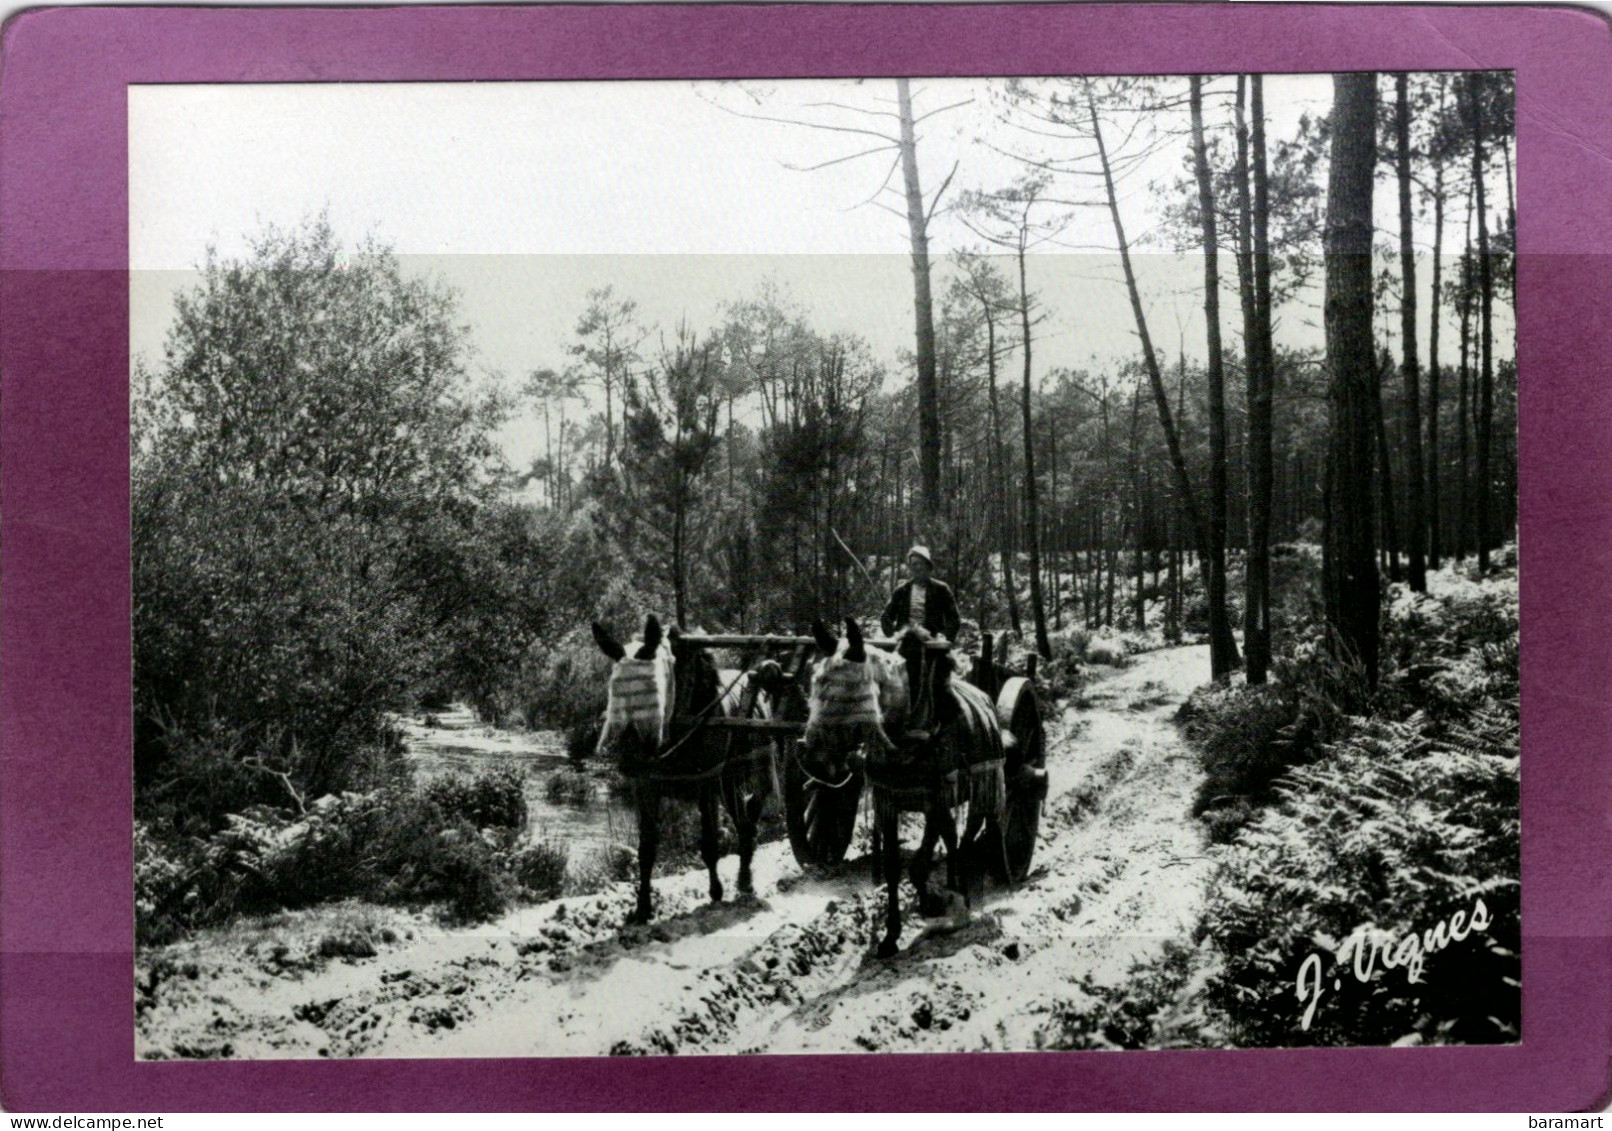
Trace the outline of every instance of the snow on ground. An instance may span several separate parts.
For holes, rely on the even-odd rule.
[[[140,1057],[441,1057],[699,1053],[1029,1050],[1052,1044],[1095,987],[1123,985],[1134,961],[1156,955],[1168,940],[1188,941],[1209,872],[1204,836],[1189,810],[1201,772],[1171,720],[1178,705],[1209,674],[1208,647],[1190,646],[1144,654],[1119,671],[1100,670],[1075,704],[1061,704],[1049,731],[1049,792],[1031,875],[1015,890],[988,890],[967,927],[930,934],[909,904],[898,956],[884,961],[872,956],[883,908],[864,854],[824,879],[803,877],[783,842],[757,850],[757,897],[709,905],[704,870],[656,878],[657,920],[645,926],[623,926],[633,898],[625,883],[599,895],[532,905],[476,928],[446,930],[418,914],[348,904],[280,918],[272,924],[211,932],[139,957],[136,1044]],[[356,915],[384,940],[376,955],[319,959],[306,941]],[[730,890],[736,862],[721,865]]]

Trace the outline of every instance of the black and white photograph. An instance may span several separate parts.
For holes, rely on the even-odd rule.
[[[1516,1044],[1521,1036],[1515,115],[1510,71],[1065,77],[146,85],[128,87],[130,400],[136,1056],[143,1060],[926,1053]]]

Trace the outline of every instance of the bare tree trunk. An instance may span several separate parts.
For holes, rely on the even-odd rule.
[[[1190,523],[1193,539],[1199,550],[1201,568],[1207,569],[1208,529],[1193,493],[1179,436],[1148,327],[1117,202],[1112,170],[1108,158],[1094,96],[1088,88],[1087,93],[1088,110],[1103,173],[1106,196],[1115,232],[1128,292],[1142,348],[1144,364],[1149,378],[1171,462],[1179,505]]]
[[[1440,482],[1441,448],[1438,419],[1440,386],[1439,347],[1442,310],[1442,246],[1444,211],[1443,189],[1444,183],[1443,160],[1431,153],[1435,165],[1433,194],[1434,214],[1434,245],[1429,350],[1427,442],[1428,486],[1427,501],[1429,568],[1436,570],[1440,565],[1442,546]],[[1440,74],[1438,119],[1443,119],[1445,106],[1446,76]]]
[[[1378,675],[1379,584],[1373,542],[1372,505],[1372,397],[1377,378],[1373,341],[1372,202],[1376,156],[1376,75],[1371,73],[1335,74],[1326,228],[1325,314],[1331,414],[1323,575],[1326,616],[1344,656],[1361,664],[1372,687]]]
[[[1416,292],[1415,252],[1412,237],[1413,220],[1409,139],[1410,117],[1407,74],[1402,73],[1395,76],[1396,106],[1396,138],[1399,197],[1402,287],[1401,330],[1403,341],[1402,369],[1405,387],[1406,449],[1408,464],[1406,471],[1408,511],[1405,530],[1408,559],[1408,584],[1413,591],[1426,592],[1425,522],[1420,411],[1419,364],[1417,353]]]
[[[1048,437],[1048,456],[1051,475],[1050,491],[1051,505],[1054,517],[1049,524],[1049,545],[1044,547],[1050,588],[1052,595],[1053,623],[1056,630],[1062,630],[1062,598],[1058,556],[1060,539],[1058,537],[1060,508],[1058,486],[1058,460],[1057,443],[1058,429],[1049,420]]]
[[[1473,196],[1469,194],[1465,243],[1461,269],[1462,284],[1461,297],[1460,381],[1458,401],[1459,520],[1458,527],[1457,560],[1463,560],[1472,549],[1472,510],[1469,444],[1471,365],[1471,321],[1475,272],[1473,264],[1472,225],[1475,210]]]
[[[1502,134],[1501,143],[1505,163],[1507,199],[1508,209],[1507,213],[1508,231],[1515,234],[1516,224],[1515,191],[1510,139]]]
[[[897,85],[900,126],[900,152],[906,198],[915,293],[917,383],[919,411],[919,437],[920,471],[926,516],[932,519],[941,511],[940,470],[940,440],[935,341],[926,215],[917,166],[915,129],[909,82],[899,77]]]
[[[995,468],[996,515],[1000,561],[1012,629],[1016,633],[1023,632],[1014,576],[1013,556],[1016,550],[1013,523],[1004,519],[1008,508],[1007,471],[998,400],[994,319],[987,304],[984,304],[988,336],[988,398]]]
[[[1272,435],[1273,365],[1270,322],[1270,263],[1268,249],[1268,194],[1261,75],[1251,78],[1253,102],[1253,166],[1250,178],[1247,125],[1243,115],[1244,78],[1239,77],[1237,106],[1237,182],[1239,201],[1239,271],[1244,320],[1248,414],[1248,546],[1246,564],[1244,639],[1247,682],[1256,685],[1267,681],[1270,658],[1270,556],[1273,486]],[[1250,202],[1250,179],[1254,196]]]
[[[1218,244],[1214,200],[1203,127],[1201,76],[1189,77],[1194,155],[1198,184],[1205,266],[1204,308],[1207,326],[1207,352],[1208,412],[1211,450],[1208,589],[1212,676],[1217,679],[1229,674],[1239,663],[1227,609],[1226,576],[1226,549],[1229,494],[1223,356],[1219,318]]]
[[[1024,236],[1021,229],[1018,253],[1023,360],[1022,407],[1025,465],[1024,495],[1026,508],[1025,528],[1029,542],[1032,611],[1035,626],[1037,652],[1050,660],[1052,652],[1048,635],[1042,585],[1038,501],[1033,444],[1032,409],[1032,342],[1030,312],[1030,299],[1027,288]]]
[[[1385,353],[1372,387],[1372,400],[1373,426],[1376,437],[1380,492],[1379,515],[1382,535],[1380,549],[1389,579],[1396,582],[1402,579],[1399,555],[1399,537],[1390,453],[1381,394],[1382,381],[1392,372],[1391,358]]]
[[[1144,516],[1145,501],[1143,493],[1140,454],[1140,382],[1133,389],[1130,444],[1130,472],[1133,520],[1132,529],[1135,551],[1135,582],[1134,607],[1135,627],[1138,632],[1145,631],[1146,619],[1145,597]]]
[[[1491,455],[1493,396],[1492,323],[1493,283],[1486,214],[1485,169],[1483,145],[1484,123],[1480,74],[1472,73],[1466,77],[1473,135],[1473,179],[1476,197],[1477,245],[1480,303],[1481,367],[1477,429],[1477,465],[1476,534],[1479,571],[1487,574],[1490,565],[1492,473]]]

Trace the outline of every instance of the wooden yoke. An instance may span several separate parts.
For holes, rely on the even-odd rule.
[[[696,635],[684,634],[678,638],[683,645],[699,648],[727,648],[750,649],[785,648],[816,648],[816,641],[810,636],[722,634]],[[896,649],[902,638],[882,638],[866,637],[863,643],[889,651]],[[948,652],[953,648],[952,642],[931,640],[923,643],[923,649],[932,652]]]
[[[936,723],[935,706],[943,689],[943,666],[938,657],[953,650],[953,643],[945,640],[923,641],[915,656],[908,657],[910,707],[906,728],[900,737],[907,741],[925,741],[932,737]],[[775,634],[683,634],[678,637],[679,647],[702,649],[733,648],[744,652],[746,671],[752,668],[756,655],[772,651],[785,652],[783,667],[787,679],[799,681],[809,678],[811,653],[818,647],[813,637]],[[800,733],[805,719],[755,719],[747,709],[740,717],[730,718],[715,714],[700,718],[680,716],[679,723],[722,729],[739,729]],[[866,637],[863,644],[895,652],[905,637],[882,638]]]

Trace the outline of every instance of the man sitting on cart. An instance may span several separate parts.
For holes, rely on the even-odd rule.
[[[943,638],[949,642],[955,642],[960,626],[960,616],[953,592],[945,583],[933,577],[933,563],[928,547],[914,544],[907,556],[907,566],[910,578],[895,590],[881,617],[881,628],[887,637],[912,628],[921,639]]]

